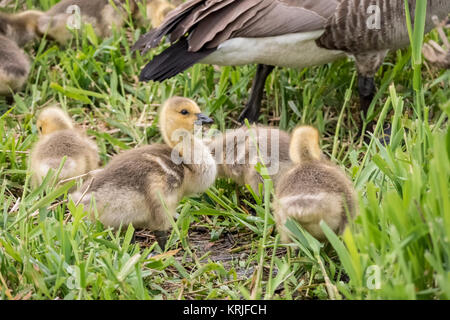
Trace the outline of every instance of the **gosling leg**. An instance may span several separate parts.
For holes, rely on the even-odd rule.
[[[14,97],[13,95],[7,95],[5,98],[6,103],[8,106],[12,106],[14,103],[15,102]]]
[[[274,68],[274,66],[258,64],[256,74],[252,84],[250,100],[247,102],[246,106],[240,115],[238,119],[239,122],[244,123],[246,118],[251,124],[258,121],[262,98],[263,96],[265,83],[267,78]]]
[[[153,232],[156,238],[156,240],[161,249],[161,250],[165,250],[165,248],[169,234],[169,232],[167,231],[155,231]]]

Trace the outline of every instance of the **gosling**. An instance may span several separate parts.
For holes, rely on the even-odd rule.
[[[146,10],[147,16],[150,19],[152,28],[156,28],[159,27],[169,12],[176,8],[173,4],[166,0],[147,0],[146,6]]]
[[[9,14],[0,12],[0,95],[6,96],[10,102],[14,92],[20,91],[28,78],[30,67],[30,63],[29,59],[25,53],[20,47],[22,47],[37,37],[37,21],[42,13],[38,11],[30,11],[32,10],[16,14]]]
[[[212,123],[211,119],[204,115],[196,103],[190,99],[178,97],[173,97],[166,101],[161,110],[159,118],[160,130],[165,144],[153,144],[126,151],[114,157],[106,167],[98,173],[78,191],[73,194],[73,199],[84,204],[93,219],[93,207],[89,204],[95,204],[99,220],[105,225],[118,229],[121,225],[125,226],[131,224],[137,229],[148,229],[154,232],[159,246],[164,250],[166,241],[171,224],[169,214],[175,216],[176,208],[183,196],[203,192],[213,184],[216,174],[216,164],[209,150],[201,140],[193,135],[194,124]]]
[[[38,27],[38,21],[42,16],[44,12],[32,10],[28,10],[20,13],[14,14],[9,14],[0,12],[0,34],[8,38],[16,43],[19,47],[23,47],[28,43],[33,41],[41,36]]]
[[[279,178],[292,164],[289,155],[289,150],[290,136],[287,132],[271,127],[253,125],[249,128],[245,126],[232,130],[228,130],[225,134],[221,134],[212,138],[208,144],[216,160],[217,166],[217,178],[229,178],[239,185],[249,185],[254,192],[258,193],[259,189],[259,184],[263,182],[263,177],[259,171],[254,167],[259,163],[264,164],[267,170],[265,173],[271,178],[275,185]]]
[[[27,56],[24,52],[15,42],[0,34],[0,95],[4,96],[11,97],[13,93],[21,90],[28,77],[30,69],[30,62]]]
[[[289,153],[294,166],[281,177],[279,182],[275,187],[275,196],[274,211],[277,228],[284,243],[290,242],[290,235],[285,225],[288,218],[292,218],[302,225],[302,227],[318,240],[322,241],[326,238],[319,224],[323,219],[334,232],[342,233],[347,223],[347,210],[353,218],[356,211],[356,201],[352,184],[342,170],[328,160],[324,160],[319,145],[319,133],[315,128],[307,126],[299,126],[293,133]]]
[[[40,134],[40,137],[31,154],[32,183],[35,188],[40,185],[50,169],[55,171],[58,170],[64,157],[66,158],[57,180],[58,181],[79,176],[98,168],[99,160],[97,145],[85,135],[77,130],[68,115],[60,108],[55,106],[51,106],[42,110],[37,120],[37,127]]]
[[[43,34],[47,34],[48,37],[65,46],[72,38],[72,34],[69,28],[71,22],[75,24],[80,22],[80,27],[85,23],[91,24],[97,36],[103,38],[111,36],[113,27],[119,29],[123,27],[128,17],[127,9],[124,7],[126,0],[119,0],[62,0],[47,11],[39,20],[38,29]],[[130,0],[129,3],[132,14],[138,10],[134,0]],[[77,20],[78,13],[80,20]]]

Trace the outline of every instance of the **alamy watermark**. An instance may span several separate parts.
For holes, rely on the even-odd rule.
[[[80,30],[81,28],[81,21],[82,23],[81,16],[81,10],[79,6],[77,5],[71,5],[67,7],[66,12],[69,15],[66,22],[67,27],[71,30]]]
[[[366,284],[367,288],[373,290],[377,290],[381,288],[381,268],[377,265],[370,265],[366,270]]]
[[[370,5],[367,9],[366,13],[370,16],[366,19],[366,24],[367,28],[371,30],[376,29],[380,29],[381,27],[381,10],[379,6],[377,5]]]

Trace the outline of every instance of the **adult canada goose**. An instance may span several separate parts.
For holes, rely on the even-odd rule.
[[[10,97],[12,93],[21,89],[26,81],[30,70],[30,61],[22,49],[15,42],[0,34],[0,95],[6,96]]]
[[[408,45],[409,39],[406,24],[404,1],[373,0],[202,0],[191,0],[179,6],[169,14],[161,26],[141,37],[134,47],[144,52],[157,46],[163,37],[167,35],[172,45],[148,63],[139,76],[142,81],[162,81],[183,71],[198,62],[219,65],[240,65],[258,63],[258,68],[253,82],[251,96],[239,119],[242,121],[246,118],[253,122],[258,120],[265,80],[275,66],[301,68],[327,63],[349,54],[355,57],[358,74],[358,82],[361,107],[365,112],[372,101],[375,91],[374,76],[389,49],[397,49]],[[445,17],[450,11],[450,0],[428,0],[427,5],[426,33],[433,27],[431,16]],[[415,11],[415,0],[408,0],[410,11]]]
[[[67,114],[59,107],[52,106],[44,109],[40,112],[36,125],[40,134],[40,138],[33,149],[31,156],[31,167],[33,175],[32,182],[35,188],[40,185],[50,169],[58,170],[64,157],[67,157],[59,175],[58,180],[62,180],[82,175],[97,168],[100,162],[96,143],[91,140],[76,128]]]
[[[221,178],[230,178],[239,185],[249,184],[254,192],[258,192],[258,185],[263,182],[263,177],[255,167],[259,163],[263,163],[267,169],[267,174],[272,179],[275,184],[280,176],[292,165],[289,155],[289,151],[290,135],[286,132],[277,128],[252,125],[249,129],[245,126],[237,129],[229,130],[226,133],[214,136],[208,144],[211,151],[216,160],[217,168],[217,176]]]
[[[113,27],[120,28],[124,25],[129,13],[124,6],[127,2],[132,15],[136,13],[138,9],[134,0],[66,0],[62,0],[47,11],[39,20],[38,29],[43,34],[47,34],[48,36],[61,44],[66,44],[72,38],[72,34],[69,28],[81,28],[82,24],[87,23],[92,25],[97,36],[104,38],[111,35]]]
[[[167,233],[171,225],[168,214],[174,215],[178,204],[183,196],[204,191],[214,182],[216,174],[216,165],[210,151],[202,141],[193,135],[194,125],[213,122],[210,118],[206,117],[195,102],[187,98],[173,97],[165,102],[160,113],[159,123],[161,133],[166,144],[153,144],[126,151],[114,157],[104,169],[95,174],[94,178],[73,195],[73,199],[80,200],[88,208],[94,197],[100,222],[116,229],[123,225],[131,224],[136,228],[147,228],[154,231],[160,247],[164,249]],[[90,209],[91,215],[94,210]]]
[[[28,43],[36,39],[39,35],[38,27],[37,27],[39,18],[44,14],[40,11],[30,10],[15,14],[11,14],[5,13],[0,12],[0,35],[3,35],[16,42],[19,47],[22,47]]]
[[[356,210],[356,202],[352,183],[339,168],[327,160],[323,159],[319,144],[319,133],[314,127],[302,126],[294,130],[292,134],[289,154],[294,166],[282,175],[275,187],[274,217],[283,242],[289,242],[289,233],[285,226],[287,219],[292,218],[301,224],[308,232],[319,240],[326,239],[319,224],[323,219],[331,229],[339,233],[343,231],[347,222],[346,209],[354,217]]]

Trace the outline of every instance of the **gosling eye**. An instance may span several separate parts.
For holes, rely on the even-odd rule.
[[[185,109],[183,109],[179,112],[183,115],[186,115],[190,113]]]
[[[43,133],[42,132],[42,126],[39,126],[38,128],[39,132]]]

